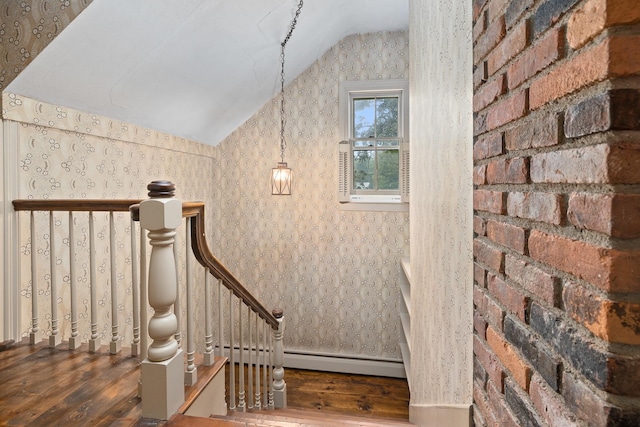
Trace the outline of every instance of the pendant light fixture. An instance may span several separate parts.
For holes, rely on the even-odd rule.
[[[281,44],[281,71],[280,75],[281,79],[280,126],[280,153],[281,161],[277,163],[277,167],[272,169],[270,183],[272,195],[292,195],[292,181],[293,175],[292,171],[287,165],[284,159],[284,153],[286,148],[285,133],[285,91],[284,93],[285,77],[284,71],[285,63],[285,47],[291,36],[295,27],[303,5],[303,0],[300,0],[294,17],[292,21],[288,32]]]

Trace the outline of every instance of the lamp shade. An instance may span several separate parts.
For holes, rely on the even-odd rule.
[[[276,168],[272,168],[270,182],[272,195],[291,195],[292,183],[292,176],[293,174],[291,169],[287,167],[287,162],[278,162],[278,166]]]

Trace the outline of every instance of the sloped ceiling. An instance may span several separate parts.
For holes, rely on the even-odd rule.
[[[279,91],[280,46],[296,10],[298,0],[95,0],[7,87],[7,91],[47,102],[102,115],[212,145],[216,145],[251,116],[258,109]],[[349,34],[405,29],[408,25],[408,0],[307,0],[303,7],[297,26],[286,48],[286,81],[291,81],[338,41]]]

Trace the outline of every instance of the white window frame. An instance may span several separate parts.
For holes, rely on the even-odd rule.
[[[390,79],[388,80],[356,81],[341,81],[339,87],[339,122],[340,136],[342,141],[339,145],[338,198],[342,210],[408,211],[409,192],[409,82],[405,79]],[[400,159],[400,194],[392,195],[368,195],[356,194],[353,190],[353,146],[351,139],[353,124],[351,118],[354,98],[369,97],[381,97],[386,95],[400,97],[398,136],[401,141],[399,149]]]

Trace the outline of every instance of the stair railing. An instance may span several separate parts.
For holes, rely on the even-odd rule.
[[[37,294],[46,287],[38,283],[43,267],[38,264],[35,215],[47,215],[49,220],[48,241],[40,244],[49,252],[48,292],[51,306],[46,333],[50,347],[58,346],[63,341],[59,328],[58,283],[61,260],[57,255],[56,241],[68,246],[68,275],[63,278],[69,288],[71,312],[62,316],[70,323],[69,348],[76,349],[82,340],[78,333],[77,282],[75,261],[78,256],[76,249],[88,245],[88,264],[90,296],[90,318],[89,351],[97,351],[100,347],[98,304],[104,310],[108,304],[98,296],[107,294],[103,282],[106,275],[111,296],[110,329],[108,334],[110,354],[119,353],[122,339],[118,316],[118,280],[122,281],[122,257],[129,257],[132,275],[123,281],[130,282],[133,311],[131,353],[143,359],[141,387],[144,417],[168,419],[184,401],[184,388],[175,384],[193,385],[197,379],[195,356],[197,341],[193,305],[196,292],[205,300],[204,318],[199,323],[204,324],[203,365],[214,365],[214,355],[229,358],[229,410],[286,408],[286,384],[284,380],[283,351],[284,316],[282,310],[268,311],[211,252],[205,238],[204,202],[180,202],[175,199],[175,185],[165,181],[155,181],[148,186],[150,198],[145,200],[14,200],[14,210],[29,212],[29,238],[22,251],[30,254],[32,313],[29,328],[30,343],[35,344],[42,331]],[[182,217],[186,223],[184,256],[186,266],[185,281],[186,307],[183,311],[176,270],[181,250],[174,242],[177,228],[182,224]],[[129,212],[130,244],[117,241],[117,212]],[[96,264],[96,240],[103,240],[108,233],[109,266]],[[60,216],[59,211],[68,213],[68,236],[60,238]],[[96,233],[95,218],[99,214],[108,215],[108,225]],[[196,259],[204,271],[204,283],[198,280],[191,258]],[[178,325],[180,317],[186,317],[186,337],[182,338]],[[176,360],[175,366],[172,374],[164,368],[170,359]],[[137,231],[136,222],[149,231],[147,240],[144,233]],[[149,305],[154,313],[147,325],[146,316]],[[89,225],[77,234],[78,221]],[[183,359],[181,345],[186,348],[186,363]],[[217,293],[212,285],[212,279],[217,280]],[[150,257],[146,253],[148,243],[151,247]],[[75,241],[81,233],[82,245]],[[147,347],[147,336],[154,342]],[[237,363],[238,387],[235,391]],[[213,318],[217,311],[217,329]],[[163,377],[164,385],[157,383]],[[123,249],[130,246],[130,253]],[[248,374],[245,378],[245,364]]]

